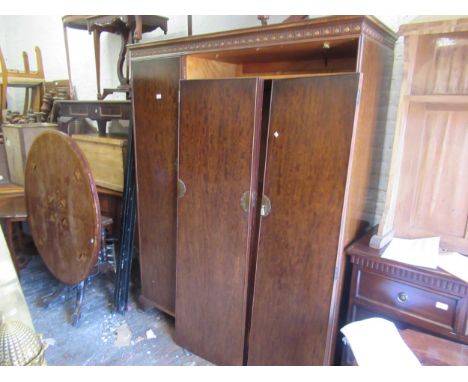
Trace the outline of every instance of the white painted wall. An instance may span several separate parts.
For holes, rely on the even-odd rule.
[[[8,64],[13,68],[22,68],[21,51],[26,50],[30,57],[31,66],[35,68],[34,57],[34,46],[38,45],[42,49],[46,80],[67,79],[66,58],[61,16],[0,16],[0,43]],[[391,84],[388,112],[386,120],[379,121],[376,146],[383,146],[382,158],[373,165],[373,182],[376,186],[368,194],[368,220],[375,224],[379,222],[383,208],[388,179],[388,175],[402,73],[403,59],[403,45],[400,37],[395,48],[395,56]],[[72,78],[79,99],[96,99],[96,84],[94,54],[92,36],[85,31],[68,29]],[[200,34],[260,25],[256,15],[242,15],[237,16],[193,16],[193,34]],[[120,44],[120,37],[103,32],[101,36],[101,88],[118,86],[116,65]],[[187,36],[187,15],[169,15],[168,33],[165,37],[161,29],[144,35],[142,42]],[[404,15],[398,16],[376,15],[382,21],[396,32],[402,23],[410,22],[415,16]],[[9,92],[8,104],[21,111],[23,97],[21,92]],[[269,23],[281,22],[286,16],[270,16]],[[115,98],[123,96],[118,93]],[[374,212],[376,206],[378,213]]]
[[[0,16],[0,44],[7,62],[7,66],[16,69],[23,69],[22,56],[23,49],[28,53],[32,69],[36,68],[35,62],[34,47],[38,46],[41,48],[46,79],[51,80],[64,79],[68,78],[63,30],[61,16],[57,15],[48,16]],[[92,36],[85,31],[67,28],[71,68],[71,77],[79,99],[96,99],[97,94],[93,42]],[[241,16],[193,16],[192,30],[194,34],[210,33],[224,30],[235,29],[260,25],[256,15],[243,15]],[[101,89],[115,87],[119,85],[116,66],[121,41],[119,36],[107,33],[101,33]],[[161,29],[143,35],[143,42],[187,36],[187,15],[169,15],[168,28],[168,34],[164,35]],[[19,89],[13,89],[8,95],[8,102],[12,110],[22,111],[23,91]],[[269,23],[280,22],[287,16],[271,16]],[[115,94],[114,98],[122,97],[122,94]]]

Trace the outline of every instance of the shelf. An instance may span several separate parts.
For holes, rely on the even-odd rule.
[[[464,104],[468,103],[468,95],[412,95],[406,97],[410,102],[417,103],[443,103],[460,104]]]

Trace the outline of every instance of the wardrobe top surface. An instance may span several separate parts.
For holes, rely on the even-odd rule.
[[[309,39],[328,39],[357,36],[363,33],[391,44],[396,41],[397,36],[391,29],[374,17],[354,15],[352,16],[332,16],[320,17],[298,22],[284,23],[278,23],[269,25],[196,35],[179,38],[132,44],[128,45],[134,56],[139,49],[166,47],[177,45],[178,49],[173,49],[172,52],[178,52],[196,50],[208,50],[240,48],[249,45],[261,45],[273,43],[292,43]],[[219,43],[214,42],[207,46],[199,44],[212,40],[227,40]],[[286,33],[283,35],[275,35],[282,32]]]

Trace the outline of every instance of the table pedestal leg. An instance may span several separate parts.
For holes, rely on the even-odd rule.
[[[80,282],[80,283],[76,285],[77,291],[76,298],[75,309],[72,315],[72,325],[76,327],[81,317],[81,307],[83,302],[85,285],[85,280],[84,280]]]

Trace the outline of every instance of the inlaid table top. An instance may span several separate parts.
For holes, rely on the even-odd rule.
[[[88,277],[96,263],[100,247],[101,235],[101,222],[99,201],[96,186],[92,177],[90,168],[76,142],[63,133],[55,131],[47,131],[37,137],[31,147],[26,165],[25,176],[26,204],[32,236],[39,253],[51,273],[62,282],[68,284],[76,284]]]

